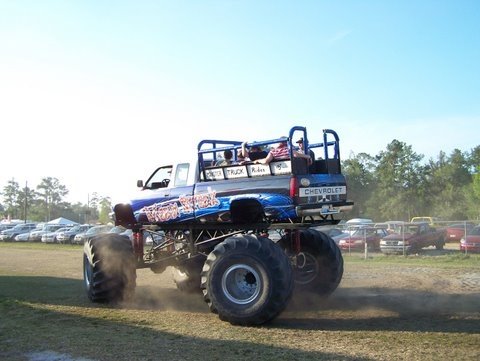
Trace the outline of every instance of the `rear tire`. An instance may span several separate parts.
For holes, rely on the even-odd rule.
[[[126,301],[133,297],[136,284],[136,264],[131,242],[123,237],[115,234],[105,234],[96,237],[91,240],[86,241],[84,245],[83,268],[85,290],[89,299],[93,302],[110,302],[114,303]]]
[[[330,295],[338,286],[343,276],[344,264],[342,255],[340,249],[335,243],[333,239],[324,233],[312,229],[300,231],[300,241],[301,247],[300,252],[296,257],[296,264],[293,265],[293,270],[295,281],[295,288],[299,290],[312,292],[324,296]],[[285,249],[287,253],[293,254],[290,238],[286,234],[279,242],[281,246]]]
[[[250,235],[236,235],[227,238],[215,247],[208,256],[203,268],[201,276],[204,298],[212,312],[218,313],[220,319],[235,325],[258,325],[270,321],[285,309],[291,297],[293,289],[293,281],[292,270],[288,258],[281,249],[271,239]]]
[[[201,273],[205,259],[204,257],[198,257],[190,260],[182,266],[173,268],[173,279],[178,289],[183,292],[190,293],[197,293],[201,292]]]

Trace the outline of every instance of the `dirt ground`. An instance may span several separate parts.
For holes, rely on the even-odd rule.
[[[382,316],[386,310],[393,309],[398,313],[417,312],[421,310],[429,313],[460,312],[480,311],[480,270],[423,267],[412,267],[404,265],[383,265],[367,262],[346,262],[344,274],[341,284],[327,302],[357,308],[360,304],[362,309],[369,308],[372,315],[377,311]],[[68,278],[81,279],[81,251],[56,251],[63,259],[62,265],[53,271],[50,260],[51,254],[28,249],[22,250],[22,258],[15,250],[3,249],[0,253],[0,271],[12,272],[24,274],[51,275]],[[170,268],[160,274],[156,274],[147,269],[137,270],[137,295],[135,301],[140,307],[143,303],[168,309],[178,307],[180,302],[176,298],[171,300],[163,298],[156,300],[157,290],[175,289]],[[318,305],[320,301],[313,296],[303,294],[293,299],[286,313],[306,310],[313,305]],[[435,249],[425,253],[435,254]],[[197,307],[207,307],[200,303]],[[362,257],[360,252],[354,256]],[[320,305],[325,306],[323,300]]]
[[[480,311],[480,269],[437,268],[429,266],[423,267],[413,267],[401,264],[388,265],[366,262],[347,262],[345,264],[344,276],[339,287],[330,298],[328,302],[339,303],[353,307],[360,302],[363,308],[370,308],[372,313],[377,307],[380,314],[389,306],[388,301],[394,302],[395,311],[401,313],[422,311],[429,312],[446,312]],[[11,249],[3,249],[0,253],[0,273],[32,274],[77,279],[82,279],[81,264],[82,250],[74,251],[56,251],[56,257],[60,256],[63,261],[61,267],[52,268],[50,252],[40,252],[29,249],[22,250],[22,256],[18,258],[18,251]],[[176,289],[170,268],[162,273],[157,275],[148,269],[137,270],[137,283],[136,302],[152,304],[158,303],[154,300],[155,289]],[[305,310],[310,303],[318,303],[314,296],[302,294],[301,297],[294,298],[286,313]],[[174,308],[179,304],[177,299],[171,300],[159,299],[162,308]],[[440,251],[428,250],[423,255],[436,255]],[[361,253],[357,253],[353,256],[363,257]],[[375,257],[385,257],[378,253]]]
[[[300,340],[307,334],[315,338],[320,337],[330,341],[326,344],[299,342],[299,347],[310,352],[333,351],[350,354],[349,345],[344,336],[352,337],[357,351],[356,355],[368,355],[368,359],[408,359],[415,360],[436,359],[431,355],[436,346],[425,341],[425,349],[431,353],[421,357],[415,349],[407,350],[405,355],[401,344],[391,345],[393,358],[382,358],[391,346],[380,342],[383,333],[409,333],[425,336],[433,333],[467,335],[473,335],[474,339],[480,341],[480,268],[423,266],[420,261],[418,267],[400,263],[358,262],[362,255],[358,253],[352,256],[359,258],[355,261],[346,259],[343,279],[339,287],[329,299],[323,300],[313,295],[296,294],[285,311],[269,325],[273,344],[277,336],[282,344],[284,337]],[[139,310],[173,311],[177,317],[194,314],[198,322],[208,322],[221,333],[223,323],[210,313],[201,296],[182,297],[172,280],[170,268],[161,274],[155,274],[147,269],[137,270],[137,289],[133,308]],[[52,268],[51,253],[28,249],[18,250],[3,247],[0,251],[0,275],[15,274],[62,277],[73,279],[82,279],[81,261],[82,250],[55,250],[55,258],[63,261]],[[480,355],[480,347],[477,343],[464,359],[474,359]],[[54,354],[51,358],[44,355],[38,360],[65,360]],[[428,250],[422,255],[436,255],[440,251]],[[369,340],[364,350],[362,336]],[[261,334],[266,331],[262,329],[254,332]],[[235,331],[227,327],[227,334]],[[371,348],[376,346],[376,351],[372,353]],[[379,254],[374,257],[386,257]]]

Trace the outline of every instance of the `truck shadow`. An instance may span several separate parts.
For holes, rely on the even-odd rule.
[[[66,313],[64,308],[55,309],[51,303],[45,302],[48,307],[38,304],[46,296],[41,292],[38,296],[30,297],[26,296],[22,303],[10,298],[17,296],[10,292],[6,294],[2,291],[0,295],[0,321],[2,331],[0,335],[0,359],[5,360],[87,360],[196,360],[255,361],[260,359],[277,360],[317,360],[370,361],[376,358],[348,355],[326,351],[318,351],[275,345],[256,341],[262,337],[262,329],[248,328],[249,333],[253,335],[247,339],[243,336],[242,329],[220,321],[214,320],[201,323],[207,326],[207,332],[202,326],[198,330],[187,318],[165,325],[161,321],[157,326],[154,322],[144,319],[135,321],[123,316],[108,318],[103,311],[96,316],[94,311],[86,315],[81,312],[76,313],[69,307]],[[25,277],[32,280],[25,280],[15,277],[22,285],[32,285],[32,281],[37,285],[30,290],[32,294],[44,287],[48,287],[53,283],[67,287],[66,291],[71,291],[73,286],[78,286],[79,281],[55,279],[44,277]],[[0,284],[5,284],[5,277],[0,277]],[[239,338],[231,339],[234,334],[238,332]],[[71,297],[68,303],[77,305]],[[21,315],[12,320],[11,315]],[[39,358],[39,355],[49,355]]]
[[[274,322],[276,327],[301,329],[347,331],[408,331],[431,332],[451,332],[480,333],[480,293],[460,294],[436,293],[416,290],[368,287],[361,288],[342,288],[326,299],[313,294],[305,293],[296,293],[285,312]]]

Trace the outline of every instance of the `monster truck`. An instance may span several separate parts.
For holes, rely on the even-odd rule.
[[[399,226],[396,232],[387,236],[380,240],[380,249],[382,253],[389,254],[395,253],[398,254],[406,254],[416,252],[425,247],[433,246],[440,251],[444,248],[446,237],[446,228],[433,228],[429,223],[423,222],[415,222],[413,223],[405,223]]]
[[[211,311],[218,314],[221,319],[238,325],[257,325],[271,320],[281,313],[288,303],[294,289],[310,291],[327,296],[336,289],[343,275],[343,258],[334,241],[329,236],[311,228],[325,224],[337,224],[342,217],[342,213],[352,207],[353,203],[348,201],[345,177],[341,174],[339,140],[335,130],[324,129],[320,142],[308,144],[307,128],[296,126],[291,128],[287,139],[290,157],[267,164],[242,163],[225,166],[212,166],[227,148],[236,156],[242,145],[241,141],[202,140],[192,161],[166,165],[156,169],[146,182],[138,181],[139,194],[126,203],[118,203],[113,207],[115,224],[123,226],[133,231],[131,240],[119,235],[111,234],[99,236],[84,244],[84,282],[88,298],[94,302],[122,302],[133,295],[136,281],[136,269],[149,268],[154,272],[163,272],[168,266],[174,270],[174,281],[180,291],[201,292]],[[310,164],[305,158],[295,157],[294,139],[303,137],[305,150],[313,149],[323,154]],[[267,147],[285,140],[284,137],[246,144]],[[156,235],[152,246],[143,245],[145,232]]]

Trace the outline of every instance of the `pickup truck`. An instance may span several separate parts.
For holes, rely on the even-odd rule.
[[[434,227],[439,226],[440,218],[436,217],[426,216],[414,216],[416,217],[412,217],[410,222],[412,223],[427,222],[430,226]]]
[[[438,229],[431,226],[425,222],[415,222],[413,223],[405,223],[399,226],[398,227],[396,232],[385,237],[380,242],[380,249],[382,253],[389,254],[393,253],[402,254],[412,253],[426,247],[432,246],[441,251],[445,245],[446,233],[445,229]]]
[[[135,287],[136,269],[149,268],[154,272],[162,272],[169,266],[174,269],[173,278],[179,290],[189,292],[201,292],[211,311],[218,314],[220,318],[233,324],[256,325],[274,319],[286,306],[294,289],[311,291],[321,295],[328,295],[336,289],[343,275],[343,259],[340,251],[332,238],[310,227],[328,224],[337,224],[353,203],[347,200],[346,180],[341,171],[339,139],[335,131],[324,129],[320,142],[310,144],[306,127],[291,127],[288,137],[250,143],[246,146],[268,147],[286,140],[289,150],[289,159],[274,160],[268,164],[258,164],[251,162],[235,162],[238,152],[242,147],[242,141],[204,140],[199,142],[196,153],[192,160],[161,165],[145,181],[138,181],[139,193],[126,202],[113,206],[115,224],[132,230],[131,242],[119,235],[102,235],[84,244],[84,282],[88,297],[94,302],[119,302],[132,296]],[[295,157],[294,139],[304,138],[305,151],[315,150],[322,155],[309,164],[306,158]],[[234,163],[226,166],[213,166],[225,150],[230,150],[234,155]],[[144,232],[161,235],[151,247],[144,247]]]

